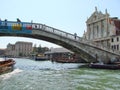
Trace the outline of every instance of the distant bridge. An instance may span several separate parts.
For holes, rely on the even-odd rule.
[[[120,57],[120,55],[116,53],[106,49],[102,48],[99,47],[95,45],[95,43],[90,42],[86,40],[81,37],[79,37],[73,34],[68,33],[52,27],[48,26],[44,24],[35,23],[23,22],[6,21],[0,21],[0,36],[14,36],[27,37],[32,38],[39,39],[53,43],[64,47],[74,52],[75,53],[79,54],[81,58],[82,58],[88,62],[93,62],[97,60],[95,59],[101,60],[105,62],[106,62],[111,59],[115,59],[119,57]]]

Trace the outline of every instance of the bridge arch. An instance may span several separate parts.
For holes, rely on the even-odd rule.
[[[21,22],[14,22],[10,21],[4,22],[6,21],[1,21],[0,26],[0,36],[14,36],[25,37],[38,39],[50,42],[64,47],[80,55],[81,57],[82,58],[88,62],[95,61],[96,61],[95,55],[97,54],[98,55],[100,59],[106,59],[106,55],[109,55],[110,57],[110,58],[118,56],[116,57],[120,56],[119,55],[112,52],[110,52],[106,50],[102,50],[102,49],[95,46],[96,45],[91,45],[90,41],[89,43],[84,42],[87,40],[84,40],[80,37],[74,35],[57,29],[46,25],[44,24],[33,23]],[[103,57],[105,53],[105,58],[102,57],[102,55]]]

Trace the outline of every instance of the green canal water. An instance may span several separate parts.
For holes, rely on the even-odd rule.
[[[53,63],[49,61],[45,61],[39,62],[41,61],[35,61],[28,59],[15,59],[16,62],[14,71],[11,72],[6,74],[0,75],[0,90],[120,90],[120,70],[105,70],[95,69],[85,68],[81,68],[79,67],[83,64],[69,64]]]

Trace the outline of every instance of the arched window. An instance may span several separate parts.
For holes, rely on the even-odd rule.
[[[112,37],[111,42],[114,42],[114,39]]]
[[[119,37],[117,37],[117,43],[119,41]]]

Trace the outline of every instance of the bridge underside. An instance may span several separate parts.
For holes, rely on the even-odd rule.
[[[94,62],[97,60],[95,58],[90,55],[79,48],[73,45],[69,44],[69,42],[67,42],[63,41],[63,38],[61,41],[61,37],[60,39],[56,38],[53,38],[48,35],[49,36],[45,35],[47,36],[43,35],[33,34],[24,34],[10,33],[0,33],[0,36],[15,36],[19,37],[17,36],[22,37],[34,38],[37,39],[47,41],[58,45],[63,46],[63,47],[72,51],[79,55],[80,55],[81,58],[87,62]]]

